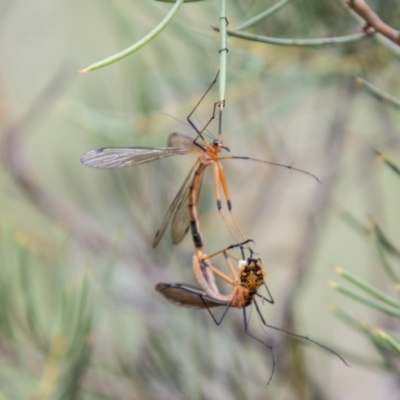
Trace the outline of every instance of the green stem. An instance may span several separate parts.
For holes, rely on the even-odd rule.
[[[389,94],[383,91],[374,85],[363,79],[358,77],[355,77],[355,79],[356,83],[363,86],[369,92],[373,95],[379,100],[383,101],[397,108],[400,108],[400,100]]]
[[[381,311],[390,315],[394,315],[395,316],[400,317],[400,309],[389,306],[386,305],[372,299],[367,298],[358,294],[351,290],[335,282],[330,282],[330,286],[334,289],[366,305]]]
[[[381,291],[378,290],[364,281],[360,279],[353,274],[342,269],[337,267],[334,268],[336,273],[355,285],[359,288],[365,291],[376,298],[381,300],[390,305],[400,309],[400,302],[387,295]]]
[[[379,226],[375,223],[374,227],[375,231],[376,234],[382,246],[391,254],[397,257],[398,258],[400,258],[400,252],[396,246],[393,243],[386,235]]]
[[[226,71],[227,51],[228,53],[227,44],[227,38],[226,29],[227,25],[226,10],[226,4],[225,0],[219,0],[220,2],[219,30],[220,34],[220,47],[219,51],[220,55],[219,80],[219,90],[221,105],[221,111],[224,104],[225,99],[226,81]]]
[[[237,31],[245,29],[250,27],[254,25],[261,20],[271,15],[277,11],[289,2],[291,0],[281,0],[281,1],[259,14],[253,17],[247,21],[243,23],[238,25],[236,28]]]
[[[400,176],[400,168],[395,164],[388,159],[384,154],[377,151],[376,152],[377,154],[386,165],[394,172],[398,175]]]
[[[391,336],[382,330],[380,329],[376,329],[375,332],[376,336],[377,335],[390,346],[393,351],[395,351],[399,356],[400,354],[400,343],[397,341]]]
[[[364,236],[365,238],[365,233],[367,232],[367,228],[351,214],[344,208],[339,204],[334,204],[333,209],[340,218],[348,225],[358,233]]]
[[[392,266],[389,262],[384,251],[382,244],[377,234],[377,227],[374,220],[372,220],[372,225],[371,238],[379,259],[382,265],[393,282],[399,284],[400,282],[398,277],[395,271]]]
[[[332,314],[334,315],[347,325],[363,333],[368,333],[368,329],[364,321],[358,320],[340,308],[332,304],[329,308]]]
[[[333,204],[333,209],[343,221],[347,224],[358,233],[364,236],[365,238],[365,235],[368,231],[366,226],[364,225],[359,221],[351,214],[339,204]]]
[[[334,45],[340,45],[347,44],[358,41],[366,37],[370,36],[370,34],[363,33],[359,33],[340,37],[322,38],[306,39],[278,38],[270,37],[231,30],[226,30],[228,35],[240,38],[246,40],[254,41],[271,44],[283,46],[292,46],[315,47]],[[211,29],[219,30],[214,24]]]
[[[92,71],[104,67],[122,59],[133,53],[138,50],[153,39],[166,27],[176,14],[181,6],[184,2],[184,0],[176,0],[174,5],[169,12],[161,22],[149,33],[133,45],[122,51],[114,55],[103,60],[93,64],[83,69],[78,71],[78,73],[84,73]]]

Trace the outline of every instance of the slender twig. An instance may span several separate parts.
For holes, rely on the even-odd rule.
[[[361,86],[362,86],[377,99],[383,101],[388,104],[393,106],[398,109],[400,108],[400,100],[391,95],[386,92],[385,92],[369,82],[359,77],[355,77],[355,82]]]
[[[394,307],[387,305],[380,301],[377,301],[371,298],[363,296],[352,290],[344,286],[333,281],[329,281],[328,283],[331,288],[369,307],[376,309],[385,313],[389,315],[394,315],[392,316],[400,317],[400,310],[398,307]]]
[[[363,32],[369,32],[371,33],[375,31],[380,33],[398,45],[400,45],[400,32],[382,21],[376,13],[362,0],[344,0],[345,3],[362,18],[366,22],[362,28]]]
[[[245,32],[240,32],[236,30],[231,30],[227,29],[227,34],[231,36],[237,37],[241,39],[260,42],[270,44],[284,46],[314,47],[326,46],[341,45],[349,44],[363,39],[366,37],[370,36],[370,33],[359,33],[343,36],[338,37],[322,38],[316,38],[306,39],[302,38],[298,39],[292,38],[280,38],[270,37],[262,35],[253,34]],[[212,25],[212,29],[217,31],[220,29],[214,25]]]
[[[219,26],[220,38],[220,47],[219,51],[220,55],[219,80],[220,109],[222,111],[224,104],[225,100],[226,80],[226,66],[228,49],[227,46],[227,37],[226,30],[228,22],[226,15],[226,0],[219,0],[220,4]]]
[[[254,25],[260,21],[261,20],[271,15],[279,10],[291,0],[281,0],[281,1],[257,15],[246,21],[236,27],[236,31],[242,30],[250,27]]]
[[[170,22],[176,14],[181,6],[184,2],[184,0],[176,0],[174,5],[169,12],[161,22],[150,32],[136,43],[124,50],[118,53],[103,60],[93,64],[85,68],[78,71],[78,73],[84,73],[96,70],[111,64],[123,58],[124,58],[138,50],[156,37]]]
[[[370,295],[383,302],[400,310],[400,302],[373,286],[361,279],[357,276],[337,266],[333,266],[334,271],[348,281],[369,295]]]
[[[393,351],[398,355],[400,355],[400,343],[396,340],[395,340],[393,336],[389,335],[388,333],[379,328],[374,328],[373,333],[379,336],[383,341],[389,345],[392,351]]]
[[[376,223],[371,217],[370,219],[371,225],[370,236],[373,245],[377,253],[379,259],[386,272],[392,281],[396,284],[400,284],[400,281],[395,270],[392,266],[387,257],[382,244],[379,238],[379,231]]]
[[[377,32],[373,35],[373,39],[381,44],[387,48],[390,52],[398,57],[400,57],[400,47],[395,43],[389,39],[385,36]],[[353,18],[362,24],[365,24],[365,21],[361,16],[351,9],[349,9]],[[373,27],[369,30],[374,31]]]

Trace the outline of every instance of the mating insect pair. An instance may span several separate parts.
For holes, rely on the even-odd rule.
[[[194,140],[184,135],[176,133],[171,134],[168,140],[168,147],[154,148],[137,147],[127,148],[105,148],[89,151],[82,156],[81,162],[85,165],[97,168],[114,168],[132,166],[179,154],[199,153],[199,156],[189,172],[168,210],[153,240],[153,247],[156,247],[165,232],[170,220],[173,244],[180,243],[190,226],[195,249],[192,263],[195,276],[201,288],[186,284],[172,283],[174,284],[158,283],[155,288],[170,301],[179,305],[207,309],[217,325],[219,325],[230,307],[243,309],[245,331],[252,337],[261,342],[248,332],[246,308],[253,303],[263,325],[312,342],[335,354],[343,360],[337,353],[310,339],[267,324],[256,301],[256,296],[272,304],[273,299],[264,281],[265,273],[260,259],[255,259],[247,238],[232,212],[232,206],[225,173],[220,161],[232,159],[252,160],[258,162],[292,169],[317,178],[308,172],[290,166],[243,156],[220,156],[222,150],[230,151],[222,144],[222,113],[223,105],[215,102],[212,116],[202,129],[198,129],[191,118],[194,113],[217,79],[217,77],[186,119],[196,132]],[[204,252],[197,206],[197,201],[203,173],[210,164],[213,169],[215,191],[218,211],[234,238],[235,244],[208,257]],[[215,117],[219,110],[218,138],[209,143],[203,134]],[[214,256],[221,253],[224,255],[231,277],[212,265],[210,261]],[[227,295],[221,294],[215,282],[216,275],[232,287],[231,293]],[[221,209],[221,187],[226,199],[233,226],[228,221]],[[217,321],[209,308],[225,306],[222,317]],[[236,247],[240,248],[243,260],[233,257],[228,251]],[[268,298],[262,296],[257,292],[263,284],[267,290]],[[232,259],[238,260],[238,272],[233,266]],[[251,251],[248,259],[244,255],[244,251]],[[275,365],[273,359],[273,371]]]

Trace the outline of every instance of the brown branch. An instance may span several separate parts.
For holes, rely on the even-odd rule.
[[[346,4],[355,12],[362,18],[364,19],[365,23],[362,28],[363,32],[368,33],[377,32],[388,38],[400,46],[400,32],[382,21],[376,13],[366,4],[364,0],[344,0],[345,4]]]

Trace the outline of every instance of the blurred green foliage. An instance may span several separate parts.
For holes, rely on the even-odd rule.
[[[107,146],[163,146],[170,131],[193,134],[184,120],[217,73],[219,39],[209,25],[218,23],[219,12],[216,0],[184,4],[166,29],[138,52],[104,69],[78,76],[73,72],[128,47],[148,33],[166,14],[172,5],[149,0],[121,1],[56,2],[45,0],[38,2],[4,2],[0,7],[0,116],[2,168],[0,172],[0,399],[266,399],[383,398],[397,398],[398,378],[395,371],[398,321],[326,288],[325,281],[335,275],[328,266],[335,264],[384,293],[393,288],[393,280],[382,268],[382,253],[398,277],[396,254],[390,254],[390,245],[397,250],[400,188],[397,176],[380,165],[374,150],[381,152],[395,165],[399,165],[399,111],[355,81],[354,76],[361,78],[383,93],[399,99],[398,53],[372,36],[347,45],[316,48],[282,47],[228,38],[227,90],[223,124],[224,142],[233,153],[289,164],[316,174],[323,182],[321,186],[301,175],[240,160],[225,164],[235,213],[245,232],[253,239],[267,272],[267,282],[277,304],[262,306],[266,321],[312,337],[349,356],[351,369],[314,346],[284,346],[286,336],[261,329],[253,309],[250,332],[275,347],[276,373],[266,392],[272,365],[269,350],[244,334],[241,311],[231,310],[221,326],[216,327],[205,311],[179,309],[168,303],[152,289],[157,281],[195,283],[191,269],[192,244],[190,238],[174,249],[167,235],[156,250],[151,249],[151,239],[193,160],[183,157],[118,171],[90,170],[79,164],[79,157],[88,149]],[[252,26],[249,32],[276,38],[330,38],[356,33],[359,25],[340,0],[292,0],[271,16]],[[232,241],[215,207],[211,175],[207,173],[199,202],[206,249],[210,254]],[[273,5],[272,1],[230,0],[226,12],[232,29]],[[325,302],[333,302],[354,320],[367,320],[363,342],[353,326],[341,324],[326,311]],[[367,2],[388,23],[398,29],[399,3],[393,0],[382,2]],[[389,241],[379,241],[381,253],[365,239],[368,215]],[[195,117],[199,126],[208,119],[217,96],[217,88],[205,99]],[[350,230],[332,210],[338,202],[358,229]],[[217,133],[217,124],[210,127],[210,135]],[[370,326],[379,326],[381,330],[372,332]]]
[[[370,341],[382,359],[375,362],[376,365],[392,374],[397,381],[400,377],[400,373],[395,359],[400,355],[400,342],[398,336],[393,329],[391,319],[400,317],[400,303],[397,299],[400,283],[397,270],[398,268],[400,252],[372,217],[364,229],[356,229],[362,225],[359,221],[356,226],[348,213],[338,210],[344,221],[370,241],[377,254],[383,273],[387,275],[392,283],[392,288],[384,291],[377,286],[368,283],[351,273],[340,268],[335,268],[336,273],[355,287],[351,288],[331,281],[331,287],[366,306],[383,312],[383,316],[380,325],[386,324],[386,328],[381,328],[359,319],[336,307],[332,309],[333,313],[354,329],[362,334]],[[400,168],[385,156],[378,152],[380,159],[400,178]],[[350,356],[364,364],[368,364],[361,354]],[[386,331],[387,329],[393,330],[393,336]]]

